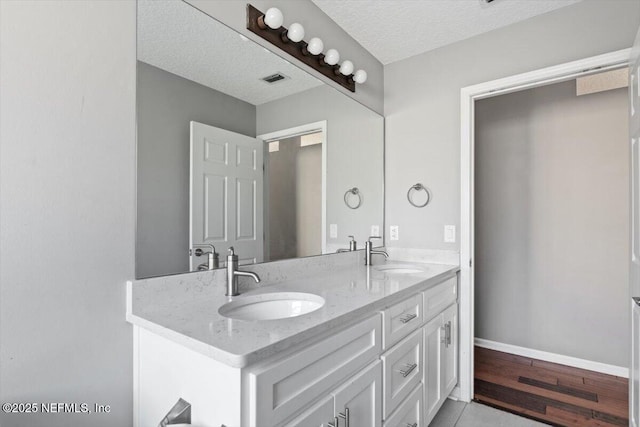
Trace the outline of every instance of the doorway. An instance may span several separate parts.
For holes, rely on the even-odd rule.
[[[271,261],[314,255],[326,252],[326,175],[327,129],[326,120],[257,136],[264,141],[265,172],[264,191],[268,195],[264,213],[265,235],[265,258]]]
[[[461,193],[460,304],[460,366],[459,397],[466,401],[472,400],[474,395],[474,357],[473,353],[475,341],[474,307],[475,295],[474,270],[474,232],[475,208],[473,195],[475,190],[474,186],[475,138],[474,130],[475,104],[477,100],[573,79],[577,77],[622,67],[628,65],[630,49],[623,50],[509,77],[467,87],[461,89]]]

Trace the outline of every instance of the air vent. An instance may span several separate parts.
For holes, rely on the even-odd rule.
[[[262,78],[260,79],[267,83],[271,84],[285,80],[286,80],[290,78],[281,73],[276,73]]]

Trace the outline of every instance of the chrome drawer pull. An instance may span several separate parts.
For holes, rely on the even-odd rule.
[[[403,323],[407,323],[417,317],[417,314],[410,314],[404,317],[400,318],[400,321]]]
[[[416,423],[411,424],[407,423],[406,426],[409,427],[417,427],[418,425],[417,421]]]
[[[403,377],[406,377],[418,366],[417,363],[413,363],[415,364],[406,364],[407,369],[399,371]]]
[[[338,417],[334,417],[334,419],[333,423],[329,422],[328,424],[327,422],[327,427],[339,427],[339,421]]]
[[[350,415],[349,408],[344,407],[346,408],[345,409],[344,413],[340,413],[339,412],[338,417],[344,419],[345,421],[345,427],[349,427],[350,421],[349,419]]]

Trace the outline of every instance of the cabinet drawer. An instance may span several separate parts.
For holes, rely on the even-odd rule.
[[[391,416],[388,417],[384,423],[384,427],[426,427],[422,417],[423,387],[420,383],[411,393],[408,397]]]
[[[398,406],[422,380],[423,372],[423,338],[422,329],[415,331],[415,332],[381,356],[383,363],[383,409],[385,418],[391,414]]]
[[[290,417],[363,367],[376,358],[382,350],[381,339],[381,316],[377,314],[367,319],[270,365],[250,370],[247,375],[248,386],[249,424],[254,427],[273,426]]]
[[[422,295],[419,293],[398,303],[386,309],[383,313],[384,334],[383,343],[385,349],[388,349],[422,324],[423,320],[423,305]]]
[[[457,277],[454,277],[444,282],[433,287],[423,292],[424,302],[424,320],[427,321],[439,314],[450,305],[457,300]]]

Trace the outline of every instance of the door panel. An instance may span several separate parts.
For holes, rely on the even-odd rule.
[[[284,424],[284,427],[327,427],[331,423],[335,424],[334,417],[334,405],[333,396],[328,396],[320,402],[309,409],[289,423]]]
[[[425,396],[424,403],[425,407],[424,412],[425,421],[428,423],[434,417],[440,401],[442,398],[441,389],[442,354],[443,322],[442,315],[439,315],[424,326],[424,374]]]
[[[640,297],[640,146],[640,28],[631,51],[629,73],[629,116],[630,132],[631,184],[630,223],[631,227],[630,250],[630,268],[629,281],[630,297]],[[640,427],[640,377],[640,314],[640,310],[635,301],[631,300],[632,314],[631,340],[632,350],[629,382],[630,386],[629,418],[631,427]]]
[[[377,361],[348,381],[334,393],[335,405],[335,414],[340,417],[340,426],[346,425],[347,421],[345,418],[348,416],[348,423],[349,427],[381,427],[382,399],[382,369],[381,362]]]
[[[190,248],[197,244],[213,244],[223,260],[228,247],[233,246],[240,257],[240,264],[259,262],[263,261],[263,150],[261,140],[196,122],[191,122],[190,213]],[[190,266],[192,270],[205,259],[191,257]]]

